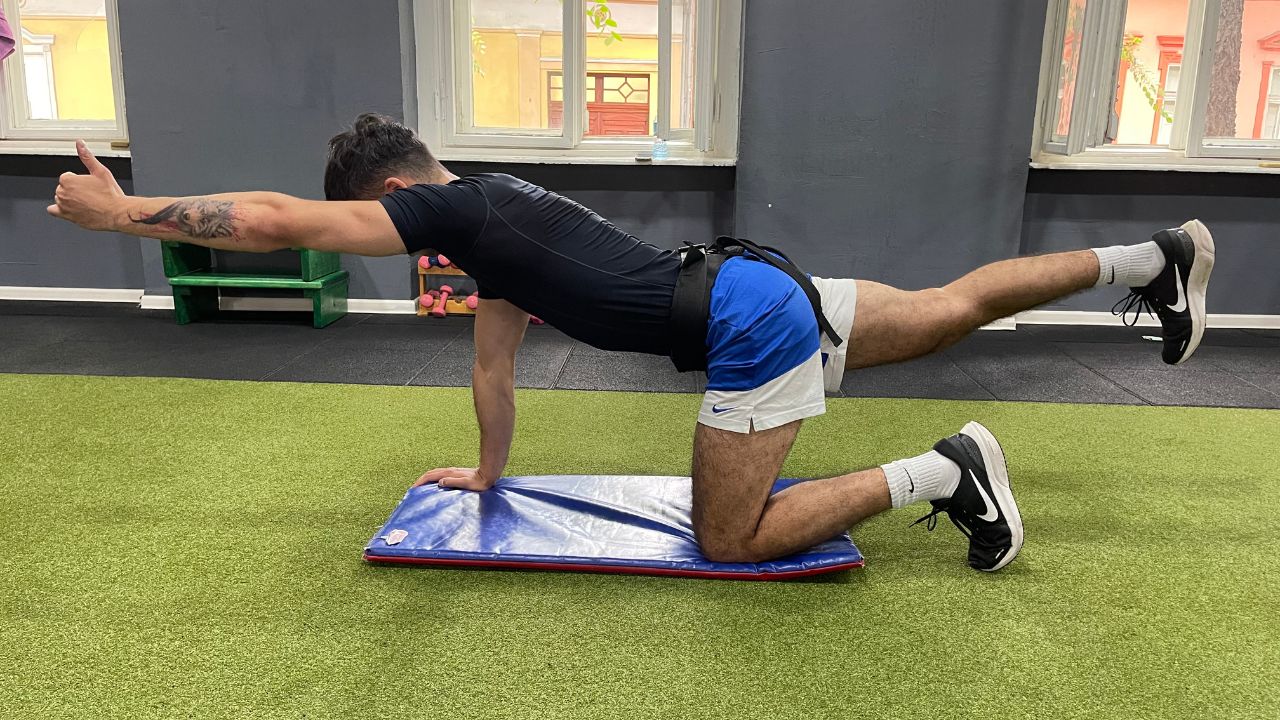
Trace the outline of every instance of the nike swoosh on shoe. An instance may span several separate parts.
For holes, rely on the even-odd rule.
[[[1180,273],[1175,270],[1175,282],[1177,293],[1177,302],[1167,307],[1174,312],[1182,312],[1186,310],[1187,306],[1187,300],[1184,286]]]
[[[985,505],[984,512],[977,515],[978,518],[988,522],[995,522],[999,517],[999,512],[997,507],[976,476],[973,470],[970,469],[971,478],[976,486]]]

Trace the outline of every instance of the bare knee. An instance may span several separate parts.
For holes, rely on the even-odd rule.
[[[930,339],[932,345],[931,352],[938,352],[954,344],[985,323],[985,311],[980,302],[964,293],[947,288],[932,288],[918,291],[924,297],[934,319],[930,326],[935,330]]]
[[[749,563],[762,562],[768,559],[754,545],[750,538],[735,538],[720,536],[711,536],[695,533],[698,537],[698,543],[703,555],[710,561],[722,563]]]

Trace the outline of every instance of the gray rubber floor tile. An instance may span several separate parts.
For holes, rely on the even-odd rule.
[[[1280,374],[1245,373],[1241,373],[1236,376],[1246,382],[1280,397]]]
[[[701,383],[697,373],[678,373],[668,358],[662,356],[632,353],[606,353],[593,350],[585,351],[575,346],[555,387],[566,389],[662,392],[700,392],[705,385]]]
[[[0,372],[61,373],[255,379],[460,386],[470,385],[473,355],[471,318],[433,319],[402,315],[350,315],[321,331],[311,327],[307,313],[229,313],[212,322],[178,326],[169,311],[146,311],[120,304],[37,303],[0,301]],[[1023,326],[1014,332],[978,332],[944,354],[902,364],[849,372],[842,391],[850,396],[1031,400],[1280,407],[1280,356],[1280,331],[1209,328],[1197,356],[1183,366],[1166,366],[1159,360],[1159,344],[1140,341],[1152,328]],[[707,384],[703,373],[678,374],[665,357],[601,351],[583,345],[546,326],[530,326],[517,363],[517,384],[523,387],[562,387],[586,389],[702,392]]]
[[[551,388],[560,374],[574,343],[560,333],[528,332],[517,354],[515,381],[516,387],[539,388]],[[475,353],[472,336],[465,332],[458,336],[426,365],[408,384],[419,386],[470,386]]]
[[[330,339],[305,353],[271,374],[267,379],[277,381],[320,382],[405,385],[441,353],[462,331],[461,327],[441,325],[362,324],[345,331],[332,335]]]
[[[1234,373],[1280,373],[1280,346],[1274,347],[1200,347],[1191,361],[1199,360],[1206,361],[1220,369]]]
[[[1249,329],[1237,331],[1269,344],[1280,344],[1280,330]]]
[[[962,343],[944,354],[998,400],[1116,404],[1142,404],[1142,400],[1046,343],[1038,346],[976,347]]]
[[[1201,342],[1201,346],[1229,346],[1252,347],[1280,347],[1280,332],[1263,330],[1221,329],[1212,327],[1207,329]]]
[[[1131,370],[1110,370],[1105,373],[1109,378],[1150,404],[1161,405],[1212,406],[1259,408],[1280,408],[1280,396],[1267,391],[1229,373],[1217,371],[1190,371],[1183,373],[1165,373],[1157,371]]]
[[[452,342],[433,358],[413,377],[408,381],[408,385],[421,386],[459,387],[471,385],[474,358],[474,344],[470,335],[462,334],[454,338]],[[519,364],[516,371],[519,373]]]
[[[23,345],[43,345],[67,339],[73,332],[72,325],[61,319],[54,321],[44,317],[30,316],[10,316],[0,315],[0,351]],[[91,327],[93,323],[85,322],[84,325]]]
[[[21,372],[123,376],[141,376],[255,380],[261,379],[307,350],[294,345],[247,341],[242,338],[225,342],[191,341],[179,343],[138,342],[132,341],[102,342],[65,341],[42,347],[42,357],[27,357],[27,367]]]
[[[1144,336],[1160,336],[1161,332],[1159,327],[1131,327],[1120,325],[1118,319],[1114,326],[1065,326],[1043,325],[1019,325],[1016,334],[1029,336],[1042,341],[1076,343],[1120,343],[1142,345],[1152,341],[1143,340]],[[1211,327],[1206,330],[1201,342],[1201,346],[1271,346],[1280,341],[1263,335],[1257,335],[1250,331],[1236,329]],[[1156,342],[1157,354],[1161,343]]]
[[[452,327],[460,331],[464,329],[469,333],[474,324],[473,318],[468,316],[449,316],[445,318],[423,317],[411,314],[383,314],[369,314],[362,324],[383,325],[408,325],[426,327]]]
[[[1117,319],[1115,326],[1065,326],[1020,324],[1014,334],[1023,335],[1042,341],[1049,342],[1121,343],[1140,343],[1143,335],[1159,334],[1158,328],[1137,328],[1122,326]]]
[[[1053,347],[1086,366],[1097,370],[1108,369],[1120,369],[1181,372],[1199,370],[1218,370],[1218,368],[1202,358],[1195,356],[1182,365],[1167,365],[1161,358],[1162,342],[1148,342],[1140,344],[1102,343],[1072,343],[1058,342],[1052,343]]]
[[[979,400],[991,400],[995,397],[971,378],[947,357],[934,355],[903,363],[846,371],[841,387],[841,394],[846,397],[868,397]]]

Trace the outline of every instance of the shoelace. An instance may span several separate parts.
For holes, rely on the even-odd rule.
[[[926,527],[927,531],[932,532],[936,527],[938,515],[947,509],[943,507],[935,507],[932,511],[925,516],[918,519],[907,527],[913,527],[922,522],[927,522]]]
[[[938,515],[944,512],[959,531],[972,542],[989,549],[998,549],[1001,545],[991,542],[989,538],[975,537],[974,530],[969,526],[973,523],[966,514],[953,511],[950,506],[935,506],[931,512],[912,523],[909,527],[913,527],[922,522],[926,522],[926,529],[931,532],[936,528]]]
[[[1135,326],[1139,319],[1141,313],[1145,311],[1151,317],[1157,319],[1156,311],[1165,305],[1161,302],[1134,289],[1130,294],[1113,305],[1111,313],[1120,317],[1126,326]],[[1129,312],[1133,313],[1131,322],[1126,316]]]
[[[933,510],[925,516],[920,518],[907,527],[913,527],[922,522],[926,522],[926,529],[931,532],[936,528],[937,522],[937,516],[943,512],[947,513],[948,517],[958,530],[968,538],[973,540],[973,533],[971,529],[957,520],[956,514],[952,512],[949,506],[935,506]]]

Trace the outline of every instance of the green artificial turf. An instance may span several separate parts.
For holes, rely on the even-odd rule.
[[[971,418],[985,422],[1003,442],[1028,530],[1023,556],[1000,574],[982,575],[965,567],[965,540],[945,521],[933,534],[906,525],[924,511],[915,508],[883,514],[854,530],[868,567],[824,582],[758,583],[578,574],[410,569],[366,565],[359,553],[417,474],[436,465],[474,462],[476,437],[468,390],[175,380],[0,375],[0,716],[99,718],[196,717],[539,718],[1182,718],[1280,718],[1280,567],[1276,512],[1280,507],[1280,413],[1269,411],[886,400],[832,400],[826,416],[807,423],[785,471],[795,477],[832,474],[920,452]],[[522,390],[510,474],[685,474],[698,396]]]

